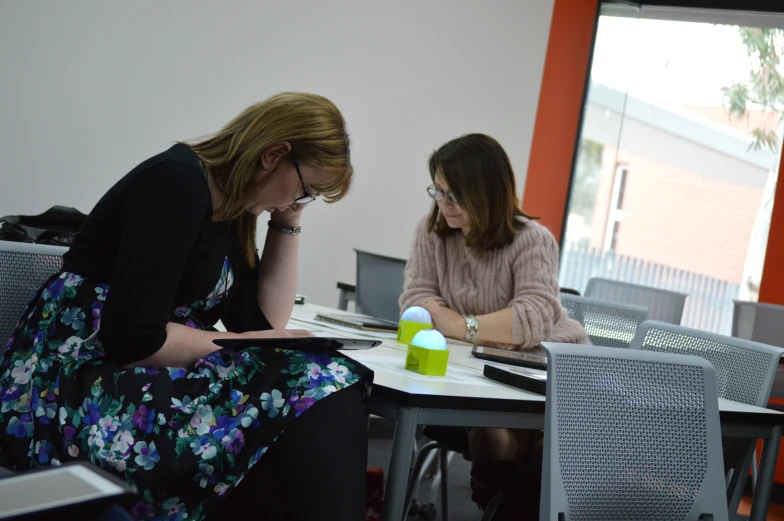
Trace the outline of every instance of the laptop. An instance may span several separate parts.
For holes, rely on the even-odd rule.
[[[516,366],[525,367],[543,370],[547,368],[547,356],[540,347],[536,347],[522,351],[513,351],[504,349],[475,345],[472,351],[472,355],[477,358],[488,361]]]
[[[342,313],[319,313],[315,316],[315,320],[365,331],[392,333],[396,333],[398,328],[398,322],[382,319],[360,314]]]

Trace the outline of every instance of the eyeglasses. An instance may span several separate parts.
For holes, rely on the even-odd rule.
[[[316,197],[309,193],[306,187],[305,187],[298,163],[296,159],[292,159],[298,176],[301,183],[302,189],[304,195],[295,199],[294,204],[306,204],[315,201]]]
[[[454,193],[441,190],[434,185],[430,185],[427,189],[428,194],[433,200],[437,201],[441,201],[446,196],[452,203],[460,205],[460,203]]]

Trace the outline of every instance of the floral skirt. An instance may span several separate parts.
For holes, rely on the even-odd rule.
[[[17,471],[79,459],[86,460],[114,472],[136,486],[141,498],[130,513],[138,520],[200,520],[212,511],[294,420],[320,400],[351,385],[368,385],[371,374],[366,368],[336,352],[318,354],[251,347],[239,350],[221,349],[200,360],[193,369],[169,368],[159,371],[142,368],[125,370],[104,356],[99,336],[100,314],[109,287],[66,272],[52,278],[33,299],[0,357],[0,447]]]

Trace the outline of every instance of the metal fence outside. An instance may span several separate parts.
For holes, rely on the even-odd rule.
[[[726,281],[696,273],[678,269],[637,258],[618,254],[614,251],[570,245],[563,249],[559,281],[561,286],[584,292],[589,279],[593,277],[602,277],[637,284],[682,292],[688,294],[681,324],[685,326],[726,335],[730,335],[733,309],[732,300],[738,298],[740,286]]]

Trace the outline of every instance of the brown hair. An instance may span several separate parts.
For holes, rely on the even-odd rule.
[[[440,175],[446,182],[462,208],[467,212],[471,225],[470,230],[465,239],[468,246],[481,251],[496,249],[510,244],[519,230],[523,229],[527,222],[518,218],[538,219],[522,212],[516,193],[516,184],[513,170],[507,154],[496,140],[484,134],[468,134],[455,139],[443,145],[430,156],[429,165],[431,179],[435,182],[436,175]],[[440,237],[460,231],[449,227],[445,219],[440,213],[438,205],[434,202],[428,222],[428,231],[435,231]]]
[[[350,143],[345,121],[337,107],[326,98],[315,94],[284,92],[250,106],[212,137],[189,145],[200,158],[207,173],[224,194],[224,202],[214,210],[214,220],[237,219],[238,232],[242,246],[244,260],[251,266],[255,266],[257,217],[244,209],[247,192],[257,183],[263,184],[265,179],[253,181],[258,171],[262,154],[267,147],[278,142],[290,142],[291,152],[299,161],[334,172],[327,183],[312,186],[329,203],[339,200],[348,192],[353,178],[353,169],[350,162]]]

